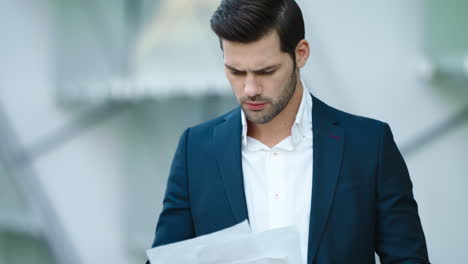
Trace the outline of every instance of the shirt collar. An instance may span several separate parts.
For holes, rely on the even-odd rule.
[[[296,117],[295,121],[291,129],[291,134],[290,138],[293,146],[289,147],[281,147],[291,151],[293,147],[298,144],[303,137],[307,138],[312,139],[312,115],[311,111],[312,107],[312,99],[309,91],[302,80],[301,81],[303,88],[303,93],[301,101]],[[243,146],[248,147],[247,128],[248,130],[246,118],[243,110],[241,109],[242,135],[242,142]],[[248,141],[253,142],[260,143],[254,139]],[[260,149],[259,146],[254,149]]]

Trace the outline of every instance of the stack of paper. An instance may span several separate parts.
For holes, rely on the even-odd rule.
[[[185,264],[189,263],[198,264],[296,264],[302,261],[300,249],[299,234],[296,228],[290,227],[275,229],[259,233],[252,233],[246,220],[238,225],[204,236],[147,250],[147,256],[152,264]]]

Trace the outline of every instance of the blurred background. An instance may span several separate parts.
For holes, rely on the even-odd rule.
[[[185,128],[218,116],[237,105],[224,74],[219,43],[209,27],[209,19],[220,0],[0,0],[0,264],[49,264],[141,263],[145,261],[145,250],[151,246],[171,161],[179,136]],[[331,105],[349,112],[386,121],[391,125],[396,140],[409,168],[432,263],[465,263],[468,258],[468,212],[467,208],[468,158],[468,0],[360,1],[347,2],[298,0],[304,14],[311,55],[308,65],[302,71],[303,80],[312,93]]]

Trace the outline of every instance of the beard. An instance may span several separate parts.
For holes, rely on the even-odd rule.
[[[258,124],[265,124],[269,122],[280,113],[284,110],[290,101],[296,89],[297,83],[296,69],[295,67],[288,82],[284,88],[283,86],[282,92],[278,98],[273,100],[273,99],[260,96],[248,97],[241,99],[241,106],[243,110],[247,120],[253,123]],[[258,111],[253,111],[247,108],[243,103],[247,101],[260,101],[269,103],[265,109]]]

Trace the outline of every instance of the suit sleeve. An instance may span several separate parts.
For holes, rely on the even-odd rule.
[[[188,185],[187,152],[189,129],[187,129],[181,136],[176,152],[174,156],[167,184],[165,196],[163,202],[163,209],[158,221],[156,229],[154,242],[152,246],[155,247],[192,238],[195,237],[191,213],[191,209],[189,197]]]
[[[377,185],[377,224],[376,251],[380,258],[382,264],[390,264],[429,263],[426,243],[425,238],[418,213],[418,207],[413,195],[413,188],[405,162],[394,141],[392,133],[388,125],[384,124],[382,128],[379,156],[379,163]]]

